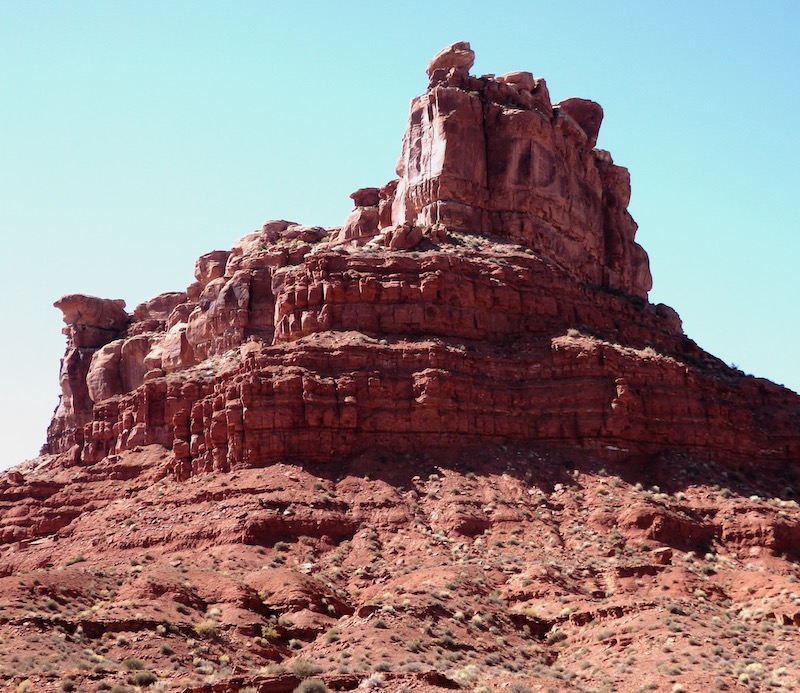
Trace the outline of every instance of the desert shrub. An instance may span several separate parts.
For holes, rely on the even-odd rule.
[[[563,641],[567,639],[567,635],[564,631],[560,631],[549,634],[546,640],[548,645],[552,645]]]
[[[451,670],[449,673],[450,677],[463,688],[472,688],[478,679],[480,671],[478,667],[472,663],[463,668],[455,670]]]
[[[157,677],[154,673],[147,671],[139,671],[134,674],[131,681],[134,685],[145,687],[150,686],[157,681]]]
[[[374,688],[382,688],[384,684],[385,680],[384,676],[380,673],[374,673],[369,676],[361,681],[359,688],[371,689]]]
[[[217,628],[217,624],[213,621],[208,619],[194,625],[193,629],[198,636],[205,637],[211,637],[216,634]]]
[[[313,676],[321,671],[321,668],[317,665],[304,659],[297,659],[290,663],[289,669],[292,673],[299,678],[304,679]]]
[[[509,685],[508,690],[512,693],[533,693],[529,686],[519,681],[515,681]]]
[[[470,622],[471,624],[479,628],[483,628],[485,625],[485,619],[480,614],[476,613],[471,617]]]
[[[326,684],[321,679],[315,678],[308,678],[303,681],[294,689],[293,693],[327,693],[328,690]]]
[[[422,640],[416,639],[411,641],[407,644],[407,648],[410,652],[415,653],[419,652],[423,646]]]
[[[261,625],[261,637],[268,640],[276,640],[280,638],[280,634],[274,626],[270,625]]]
[[[125,668],[131,670],[142,670],[144,667],[144,663],[142,660],[135,658],[126,658],[122,663]]]

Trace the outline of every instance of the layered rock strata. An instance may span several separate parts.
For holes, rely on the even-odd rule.
[[[62,396],[42,456],[0,475],[0,688],[18,691],[172,689],[192,693],[377,688],[433,693],[443,690],[685,690],[790,688],[799,680],[800,566],[800,397],[788,390],[730,368],[688,339],[674,310],[648,302],[649,272],[628,213],[628,173],[595,146],[603,111],[594,102],[573,98],[552,106],[544,81],[525,72],[472,78],[473,52],[460,42],[433,57],[427,93],[413,101],[397,180],[353,192],[354,208],[341,228],[326,229],[277,220],[196,262],[194,283],[184,291],[162,294],[126,313],[124,302],[74,294],[60,299],[68,344],[61,371]],[[323,680],[300,684],[314,670]]]
[[[436,56],[427,70],[431,82],[426,92],[413,100],[397,171],[399,180],[356,201],[357,208],[345,223],[342,238],[361,240],[382,226],[407,224],[424,229],[441,224],[449,229],[497,235],[523,245],[559,265],[580,280],[645,298],[652,285],[647,255],[634,239],[637,226],[627,210],[631,192],[628,170],[614,164],[610,154],[595,146],[604,113],[598,103],[574,97],[552,105],[545,80],[522,71],[477,77],[468,74],[475,57],[467,43],[458,43]]]
[[[510,440],[553,446],[580,444],[594,450],[621,450],[644,456],[678,449],[711,458],[780,462],[800,459],[800,405],[794,394],[766,381],[747,378],[702,351],[683,334],[680,319],[671,308],[646,302],[650,279],[645,252],[633,241],[636,225],[626,210],[630,195],[629,175],[595,146],[603,112],[595,102],[573,98],[552,106],[544,81],[525,72],[476,78],[468,74],[474,56],[466,43],[447,48],[431,61],[427,93],[413,100],[396,181],[352,193],[355,207],[342,228],[327,229],[274,220],[238,241],[230,251],[214,251],[197,259],[194,282],[186,291],[160,295],[126,315],[121,302],[74,295],[60,299],[69,343],[62,365],[62,399],[49,430],[45,452],[66,454],[71,463],[90,464],[141,445],[160,444],[172,452],[168,470],[183,479],[194,473],[264,465],[285,458],[325,461],[379,446],[396,451]]]

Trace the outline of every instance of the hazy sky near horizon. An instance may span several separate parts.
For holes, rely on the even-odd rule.
[[[468,39],[477,55],[474,74],[527,70],[546,79],[554,101],[577,95],[600,102],[606,113],[598,144],[631,171],[633,192],[630,210],[640,227],[637,239],[649,254],[654,283],[650,301],[671,304],[682,316],[686,333],[707,350],[746,371],[800,391],[800,273],[799,170],[793,138],[800,123],[800,41],[800,4],[791,1],[555,2],[396,2],[115,1],[0,0],[0,226],[5,264],[0,275],[4,329],[0,341],[0,469],[36,455],[58,397],[58,363],[65,347],[60,314],[51,304],[59,295],[77,292],[127,300],[128,309],[163,291],[184,289],[191,281],[197,255],[224,248],[272,217],[328,226],[341,224],[350,209],[352,190],[392,179],[411,98],[426,88],[425,66],[441,46]]]

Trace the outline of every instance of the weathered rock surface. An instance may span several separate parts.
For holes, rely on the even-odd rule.
[[[57,411],[47,452],[70,452],[75,463],[87,464],[140,445],[157,443],[173,451],[177,459],[173,471],[183,478],[192,473],[261,465],[290,456],[323,461],[377,446],[400,450],[510,439],[550,445],[573,444],[576,439],[593,448],[618,447],[649,455],[679,449],[711,459],[756,459],[776,463],[800,458],[797,396],[771,383],[743,376],[702,351],[682,333],[679,317],[671,309],[574,281],[572,274],[517,245],[488,239],[434,244],[426,236],[430,248],[412,255],[392,248],[345,251],[327,247],[319,231],[316,242],[246,241],[228,255],[225,273],[197,271],[202,288],[196,301],[178,303],[159,331],[139,332],[134,315],[131,333],[90,351],[70,345],[65,363],[75,388],[64,399],[80,394],[85,424],[68,429]],[[282,232],[294,234],[299,227],[286,223]],[[84,361],[72,366],[74,353],[84,353]]]
[[[467,74],[469,70],[474,64],[475,56],[468,42],[457,42],[439,51],[431,60],[426,70],[426,74],[431,78],[438,70],[447,73],[451,71]]]
[[[594,149],[602,119],[602,107],[590,100],[571,98],[552,106],[543,80],[537,80],[529,73],[515,72],[496,79],[490,76],[470,77],[455,56],[464,55],[464,44],[457,44],[437,55],[429,68],[431,85],[426,93],[414,99],[397,171],[400,179],[393,204],[392,222],[428,225],[438,222],[453,229],[494,234],[522,244],[570,271],[577,279],[644,298],[652,285],[647,256],[634,239],[637,226],[627,211],[631,190],[627,170],[615,165],[607,151]],[[432,69],[440,64],[454,69]]]
[[[44,458],[0,479],[0,688],[15,690],[27,680],[34,690],[59,691],[67,679],[88,692],[133,681],[132,659],[168,690],[207,692],[245,688],[290,693],[313,664],[331,688],[350,690],[382,672],[387,690],[437,691],[460,684],[499,691],[511,683],[556,690],[670,690],[679,683],[687,690],[794,688],[799,676],[800,602],[797,593],[800,529],[797,476],[673,455],[638,461],[619,450],[611,457],[575,446],[554,453],[512,443],[405,455],[374,451],[346,460],[277,464],[179,479],[166,472],[172,455],[160,445],[143,446],[80,468]]]
[[[354,688],[375,669],[390,685],[418,691],[483,684],[499,688],[519,679],[555,690],[634,690],[644,685],[697,689],[746,684],[790,688],[797,679],[799,564],[800,396],[730,368],[689,340],[674,309],[647,302],[650,278],[646,253],[635,243],[628,172],[595,146],[604,112],[596,102],[573,97],[553,106],[544,80],[522,70],[497,77],[469,75],[475,55],[463,41],[441,51],[428,65],[429,89],[413,101],[396,180],[353,192],[354,210],[336,230],[271,220],[227,249],[201,255],[190,287],[155,297],[127,313],[123,302],[74,294],[59,299],[68,343],[60,374],[62,393],[40,458],[0,476],[0,684],[40,690],[94,690],[102,684],[143,685],[123,662],[138,658],[166,687],[189,691],[293,691],[304,659],[318,662],[330,687]],[[723,644],[701,662],[691,654],[705,643]],[[741,637],[764,656],[748,655],[727,638]],[[263,671],[265,663],[281,661],[295,670]],[[59,666],[39,666],[54,645]]]
[[[62,296],[54,305],[62,311],[66,325],[63,331],[68,340],[67,350],[61,362],[59,380],[62,393],[55,413],[48,430],[48,441],[66,437],[72,440],[75,434],[91,417],[93,402],[89,392],[88,378],[93,356],[98,349],[124,335],[131,319],[125,311],[125,301],[105,299],[79,294]],[[114,385],[110,384],[101,388],[103,393],[112,391]],[[112,368],[112,378],[117,378],[117,371]]]

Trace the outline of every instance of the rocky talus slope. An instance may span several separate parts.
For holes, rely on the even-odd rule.
[[[124,302],[74,294],[59,298],[68,343],[60,371],[61,395],[40,457],[0,475],[0,688],[11,691],[96,691],[279,692],[373,688],[424,692],[457,687],[478,691],[794,690],[800,687],[800,396],[729,367],[689,340],[674,309],[647,302],[651,281],[646,252],[635,242],[628,172],[596,145],[603,114],[599,104],[575,97],[552,105],[544,80],[526,72],[474,77],[470,44],[456,43],[437,54],[428,66],[429,88],[413,100],[395,181],[353,192],[354,209],[339,229],[272,220],[228,249],[198,258],[193,285],[126,310]]]

